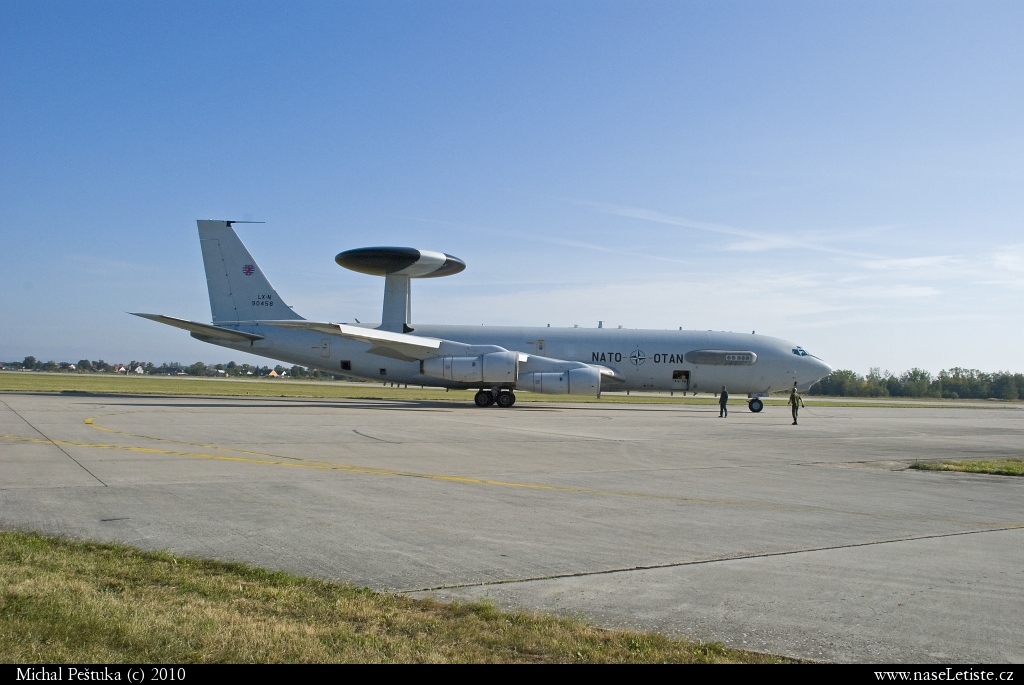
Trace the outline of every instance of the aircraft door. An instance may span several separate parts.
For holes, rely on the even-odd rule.
[[[328,358],[331,356],[330,347],[331,340],[328,336],[321,339],[320,352],[320,356],[323,358]]]
[[[545,347],[545,340],[537,340],[536,347],[537,352],[538,356],[546,356]]]
[[[690,373],[689,370],[673,370],[672,375],[672,390],[678,390],[685,391],[689,390]]]

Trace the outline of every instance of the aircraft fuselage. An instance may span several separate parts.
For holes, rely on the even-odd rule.
[[[414,325],[410,335],[446,339],[473,345],[494,345],[527,355],[582,362],[614,369],[616,379],[603,381],[602,390],[718,392],[725,385],[731,393],[763,393],[787,391],[795,385],[804,390],[830,371],[828,365],[785,340],[761,335],[706,331],[684,331],[631,329]],[[256,322],[232,328],[264,336],[260,341],[231,343],[194,334],[199,340],[293,364],[372,381],[456,388],[478,388],[486,384],[457,382],[422,374],[420,361],[407,361],[369,352],[372,344],[303,330],[282,329]],[[712,350],[722,354],[695,356],[688,353]]]

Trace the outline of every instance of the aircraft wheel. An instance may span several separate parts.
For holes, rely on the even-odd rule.
[[[515,395],[509,391],[503,391],[498,394],[496,402],[500,408],[510,408],[515,402]]]
[[[474,401],[478,407],[487,407],[492,405],[495,400],[493,395],[489,391],[480,390],[475,396]]]
[[[756,398],[751,400],[748,404],[748,406],[751,412],[757,413],[761,412],[763,408],[763,402],[759,399]]]

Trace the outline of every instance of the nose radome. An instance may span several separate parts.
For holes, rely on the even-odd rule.
[[[807,381],[812,384],[823,378],[832,372],[831,366],[819,359],[815,358],[804,358],[808,362],[806,372],[809,377]]]
[[[802,392],[806,391],[815,383],[826,376],[833,370],[829,365],[819,359],[808,356],[800,359],[800,363],[796,374],[798,379],[798,389]]]

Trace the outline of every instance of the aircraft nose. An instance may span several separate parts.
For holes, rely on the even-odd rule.
[[[797,372],[798,388],[802,391],[808,390],[812,385],[832,372],[832,367],[818,358],[807,356],[800,359]]]
[[[803,375],[805,376],[804,382],[808,387],[819,380],[832,372],[832,367],[823,361],[819,359],[811,357],[805,357],[805,367]]]

